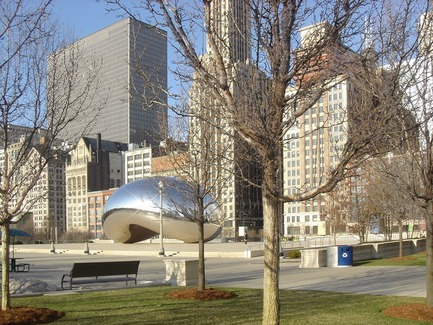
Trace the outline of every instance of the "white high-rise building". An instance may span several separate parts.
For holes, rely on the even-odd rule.
[[[38,198],[32,208],[33,221],[34,231],[38,233],[43,233],[45,238],[57,241],[58,235],[66,230],[66,217],[65,178],[66,154],[64,156],[54,160],[50,160],[42,172],[37,183],[28,194],[29,199]],[[34,148],[29,156],[39,155],[39,152]]]
[[[129,183],[135,180],[140,179],[151,176],[152,149],[152,147],[148,146],[140,146],[136,144],[128,144],[128,150],[122,153],[124,162],[124,175],[125,183]]]
[[[22,204],[22,213],[31,217],[25,221],[32,223],[34,232],[42,235],[41,237],[47,239],[57,239],[57,234],[66,230],[66,211],[65,188],[65,169],[67,157],[66,153],[60,149],[56,149],[58,154],[47,161],[45,156],[46,152],[40,149],[46,145],[46,139],[42,136],[37,136],[34,144],[27,148],[26,147],[28,140],[26,136],[30,129],[23,127],[17,127],[13,126],[12,130],[23,133],[16,138],[16,142],[9,145],[7,149],[7,154],[9,166],[16,163],[15,158],[20,156],[19,152],[24,152],[25,160],[14,167],[16,169],[12,183],[13,190],[12,195],[11,206],[14,206],[24,193],[27,193]],[[6,156],[5,149],[0,149],[0,167],[4,169]],[[40,174],[35,185],[30,185],[35,174],[40,169]],[[19,216],[12,221],[18,221],[21,216]]]
[[[405,140],[414,141],[413,133],[407,130],[414,130],[413,113],[401,105],[400,96],[394,92],[393,73],[382,68],[377,64],[374,50],[371,43],[360,53],[352,52],[337,40],[322,52],[301,78],[313,78],[323,73],[330,73],[325,86],[319,89],[321,96],[315,102],[286,134],[287,145],[283,149],[283,189],[285,194],[295,194],[315,189],[324,184],[343,156],[346,145],[350,139],[348,150],[356,150],[356,157],[361,161],[373,155],[382,155],[388,152],[404,153],[406,147]],[[363,194],[361,187],[365,185],[366,179],[357,180],[358,173],[362,173],[362,168],[347,164],[347,169],[351,169],[353,176],[339,182],[338,186],[328,193],[319,194],[310,200],[284,203],[283,235],[289,237],[293,236],[326,235],[341,230],[345,231],[346,225],[356,216],[352,215],[355,205],[354,198],[355,192],[359,196]],[[320,40],[320,33],[326,31],[327,23],[321,23],[301,29],[301,44],[300,55],[308,52],[308,47],[311,41],[310,35],[313,31],[316,39]],[[348,60],[352,71],[336,70],[331,63],[336,60]],[[325,70],[327,66],[332,67],[329,71]],[[296,104],[303,106],[302,100]],[[292,90],[288,89],[288,96]]]
[[[290,129],[286,136],[290,145],[283,148],[283,184],[284,194],[293,194],[311,188],[317,187],[325,175],[335,163],[347,139],[347,118],[346,113],[349,106],[349,96],[351,85],[349,81],[342,77],[337,77],[334,81],[333,86],[327,91],[322,96],[312,108],[308,110],[306,114],[300,118],[298,126]],[[315,235],[326,235],[326,221],[323,213],[326,209],[326,195],[320,195],[313,199],[301,202],[293,202],[284,204],[284,236]]]

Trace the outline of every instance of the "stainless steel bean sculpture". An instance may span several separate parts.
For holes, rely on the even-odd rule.
[[[194,198],[192,187],[185,182],[173,177],[149,177],[126,184],[115,191],[108,200],[104,208],[102,219],[104,232],[110,238],[118,242],[129,243],[142,241],[158,235],[160,231],[160,218],[162,215],[163,229],[163,236],[191,243],[198,242],[198,230],[197,223],[192,220],[199,215]],[[205,198],[206,208],[204,214],[208,222],[204,224],[204,236],[206,242],[217,237],[221,231],[221,227],[217,223],[221,215],[221,210],[209,194]]]

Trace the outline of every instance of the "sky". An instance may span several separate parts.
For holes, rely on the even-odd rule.
[[[58,18],[61,23],[65,24],[66,28],[71,30],[77,38],[82,38],[106,27],[122,19],[117,13],[111,12],[107,12],[106,9],[107,6],[104,0],[95,1],[97,0],[54,0],[53,5],[53,15]]]

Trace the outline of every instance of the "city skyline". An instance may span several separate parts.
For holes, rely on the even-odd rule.
[[[292,149],[290,158],[294,158],[289,162],[285,160],[284,165],[291,174],[287,173],[284,178],[284,189],[289,191],[288,195],[299,192],[299,188],[307,188],[311,185],[316,186],[322,177],[329,169],[332,164],[332,156],[326,153],[332,154],[330,145],[332,141],[344,143],[346,137],[344,132],[344,119],[340,120],[347,106],[345,103],[349,93],[350,84],[345,84],[341,82],[337,87],[331,89],[325,90],[323,98],[315,103],[319,105],[312,107],[310,111],[299,118],[302,130],[294,129],[289,138],[292,147],[286,149]],[[212,13],[215,15],[215,30],[220,31],[221,35],[216,35],[221,39],[227,38],[227,43],[230,44],[229,51],[235,51],[235,55],[230,52],[221,51],[223,58],[231,63],[242,63],[243,60],[247,61],[249,50],[247,44],[242,44],[242,38],[237,38],[235,33],[230,31],[248,31],[247,27],[238,22],[235,24],[238,28],[231,28],[231,23],[230,19],[225,20],[219,18],[227,12],[237,11],[230,7],[220,7]],[[286,223],[300,224],[299,222],[311,222],[326,221],[321,219],[321,212],[326,210],[325,199],[321,200],[321,196],[317,196],[314,200],[298,202],[296,200],[285,212]],[[238,211],[240,210],[238,202],[244,204],[240,207],[245,209],[245,203],[255,202],[250,198],[253,196],[244,196],[238,194],[243,194],[237,187],[236,178],[232,185],[226,193],[226,197],[222,204],[227,205],[227,211],[229,211],[229,216],[226,221],[234,221],[239,214]],[[98,38],[99,33],[116,26],[123,21],[131,21],[130,17],[110,25],[79,39],[79,41],[86,41],[90,44],[96,43],[95,39],[88,40],[93,37]],[[332,130],[327,137],[316,130],[322,123],[330,121],[335,119],[337,125],[333,125]],[[226,224],[226,228],[247,227],[245,221],[249,215],[241,215],[241,222]],[[316,223],[309,226],[308,234],[319,234],[319,227]],[[132,176],[135,171],[136,167],[143,167],[142,155],[139,160],[140,166],[131,164],[132,170],[127,171],[132,173],[124,176]],[[112,110],[117,119],[115,121],[116,126],[121,122],[119,110]],[[113,47],[111,42],[107,47],[110,55],[116,53],[117,47]],[[105,186],[112,188],[121,186],[123,181],[112,183],[117,185]],[[104,139],[115,141],[120,141],[126,143],[132,143],[128,140],[110,139],[103,137]],[[106,33],[110,36],[103,36],[111,41],[115,33]],[[120,175],[122,174],[122,168],[111,168]],[[122,41],[125,41],[124,33],[117,34]],[[229,152],[236,152],[236,144],[234,144]],[[326,110],[333,111],[333,115],[326,116]],[[109,62],[110,69],[114,70],[115,65]],[[298,235],[300,231],[296,230],[296,233],[286,233],[284,234]],[[81,203],[86,199],[82,191]],[[90,191],[95,189],[88,186],[84,189]],[[111,84],[115,84],[118,79],[110,80]],[[92,156],[96,149],[87,156]],[[323,232],[326,232],[325,227],[321,227]],[[198,95],[207,94],[204,92],[200,92]],[[252,226],[250,219],[247,225]],[[240,14],[236,19],[243,18]],[[234,236],[239,236],[239,232],[234,234]],[[78,188],[82,190],[83,184]],[[256,213],[260,219],[261,214]],[[147,166],[152,164],[147,161]],[[246,11],[240,10],[238,11],[243,13]],[[343,108],[343,112],[337,111]],[[302,142],[298,140],[299,138],[303,139]],[[289,158],[286,152],[285,157]],[[225,1],[225,5],[230,1]],[[119,78],[118,73],[115,78]],[[289,230],[286,225],[285,230]],[[197,99],[204,98],[199,96]],[[85,149],[89,148],[86,144]],[[239,21],[245,21],[244,18]]]

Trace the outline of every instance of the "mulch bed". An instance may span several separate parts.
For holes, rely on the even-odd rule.
[[[65,316],[65,313],[45,308],[19,307],[13,307],[7,310],[0,310],[0,325],[26,325],[39,324],[50,323],[55,321]]]
[[[417,320],[422,321],[433,322],[433,307],[427,307],[427,305],[419,303],[421,304],[407,304],[389,307],[382,311],[382,313],[388,316],[395,318],[409,320]]]

